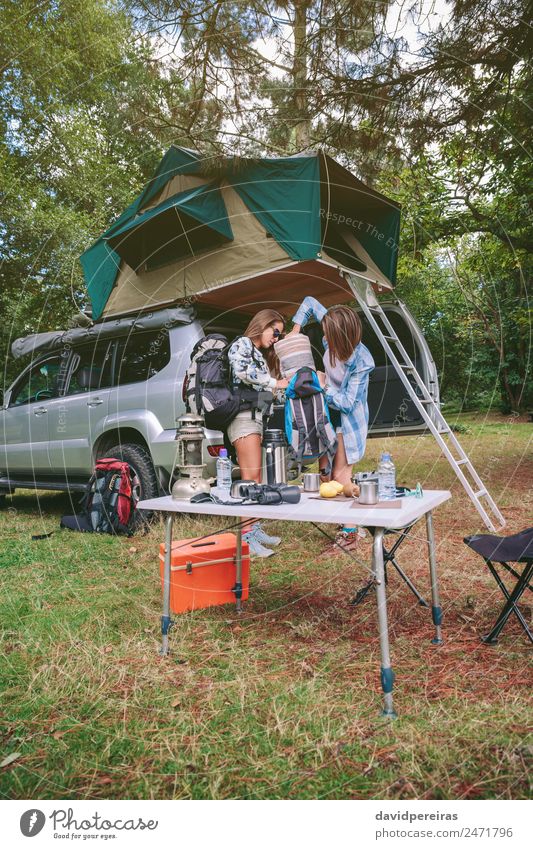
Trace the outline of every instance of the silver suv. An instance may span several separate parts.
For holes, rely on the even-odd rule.
[[[17,488],[82,491],[98,457],[111,456],[125,459],[135,470],[141,497],[150,498],[168,491],[175,463],[175,418],[184,412],[183,382],[193,345],[207,332],[224,332],[230,340],[242,332],[250,317],[234,311],[225,314],[204,307],[181,311],[179,320],[169,321],[170,310],[162,310],[145,318],[103,322],[86,331],[47,334],[43,353],[38,354],[40,335],[21,340],[20,351],[32,350],[31,361],[4,394],[0,414],[0,497]],[[422,432],[426,427],[372,332],[365,326],[363,338],[377,362],[369,386],[370,436]],[[397,302],[382,305],[437,404],[439,400],[436,368],[424,338],[414,319]],[[210,475],[223,442],[220,432],[206,431],[205,458]],[[311,325],[308,329],[320,368],[320,327]]]

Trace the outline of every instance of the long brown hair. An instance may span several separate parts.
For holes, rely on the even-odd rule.
[[[285,318],[278,312],[272,309],[264,309],[256,313],[250,321],[243,334],[250,338],[254,343],[259,340],[263,332],[270,326],[279,321],[285,328]],[[281,376],[279,360],[273,348],[269,348],[264,355],[271,375],[278,380]]]
[[[359,317],[355,311],[349,307],[340,305],[329,308],[322,321],[322,326],[328,346],[331,366],[335,367],[337,359],[343,362],[350,357],[362,338],[362,326]]]

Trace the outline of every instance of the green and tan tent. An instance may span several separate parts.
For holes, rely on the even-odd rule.
[[[400,205],[371,189],[322,151],[292,157],[260,159],[232,158],[211,160],[191,150],[171,146],[144,190],[120,217],[81,257],[95,320],[131,314],[186,301],[198,301],[220,307],[253,311],[267,305],[289,312],[306,294],[313,294],[326,305],[353,299],[346,273],[379,291],[390,290],[395,282],[400,216]]]

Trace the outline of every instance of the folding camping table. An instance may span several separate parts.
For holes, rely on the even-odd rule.
[[[320,499],[315,494],[302,492],[300,503],[269,506],[255,503],[244,505],[224,505],[207,502],[195,503],[174,500],[169,496],[139,502],[138,509],[163,513],[165,525],[165,549],[163,591],[163,613],[161,619],[162,640],[161,655],[169,652],[171,555],[173,520],[177,513],[233,517],[237,520],[247,515],[253,518],[354,526],[368,527],[373,535],[372,560],[372,573],[376,586],[381,662],[381,682],[384,695],[384,715],[395,716],[393,701],[393,688],[394,674],[391,666],[388,627],[386,587],[383,548],[383,537],[386,530],[399,530],[410,526],[425,515],[432,599],[432,615],[435,631],[433,643],[438,644],[442,642],[441,628],[442,616],[439,596],[432,511],[451,497],[450,491],[424,491],[422,498],[402,497],[400,507],[384,506],[354,506],[351,500]],[[242,564],[242,533],[239,525],[236,530],[236,579],[235,592],[238,611],[240,607]]]

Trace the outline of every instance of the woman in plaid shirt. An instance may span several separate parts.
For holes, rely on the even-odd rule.
[[[297,333],[312,317],[320,322],[324,333],[323,343],[325,348],[324,360],[325,374],[319,373],[332,423],[337,433],[338,447],[333,463],[332,474],[333,479],[344,485],[351,482],[352,465],[360,460],[365,453],[369,414],[367,401],[369,376],[375,365],[369,350],[361,341],[362,327],[357,312],[346,306],[334,306],[327,310],[314,297],[306,297],[293,318],[294,326],[290,334]],[[342,530],[347,545],[355,543],[355,529]]]

